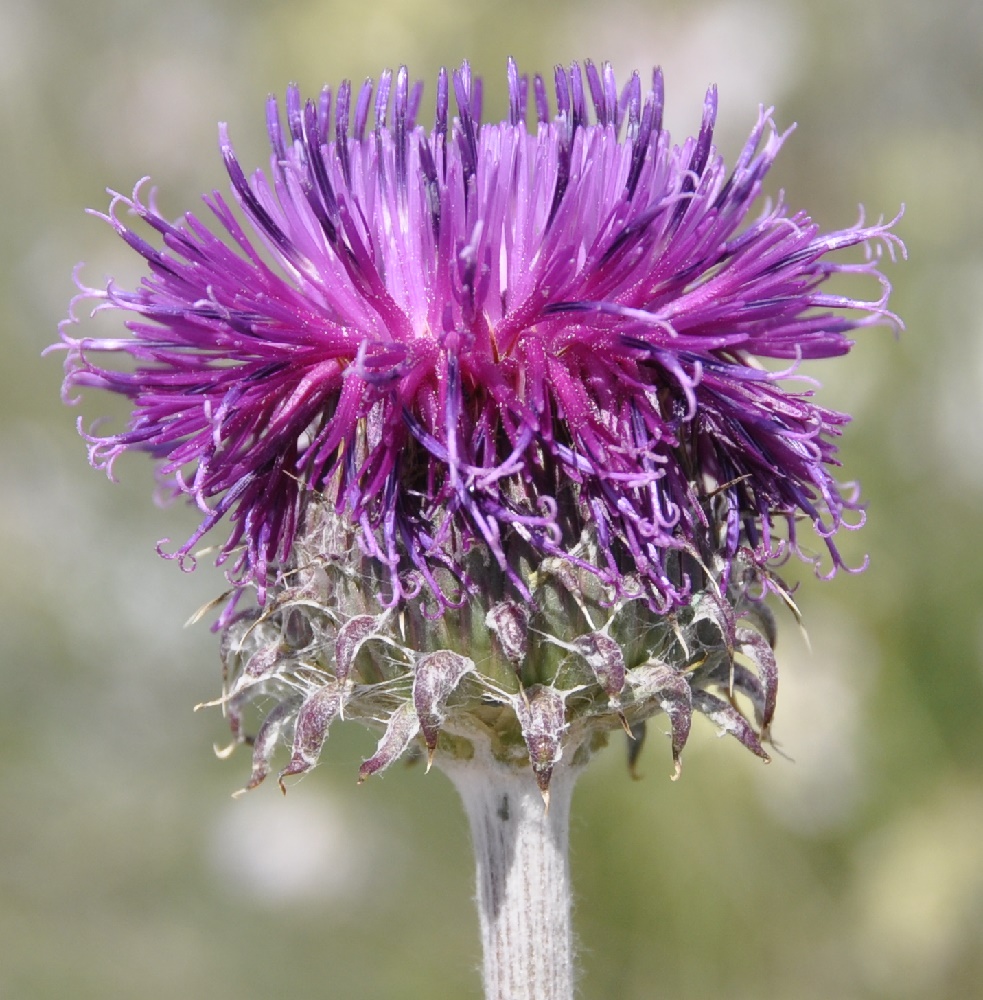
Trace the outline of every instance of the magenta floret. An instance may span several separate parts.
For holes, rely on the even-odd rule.
[[[310,496],[325,497],[361,531],[361,544],[390,569],[389,605],[427,585],[444,607],[458,603],[471,584],[468,551],[482,545],[520,597],[529,591],[511,551],[533,560],[551,555],[590,567],[616,594],[629,576],[657,611],[686,604],[695,588],[691,568],[749,551],[761,565],[798,549],[795,521],[804,515],[825,539],[835,568],[842,563],[832,537],[859,503],[830,474],[846,415],[821,408],[794,381],[798,361],[845,354],[851,330],[876,322],[894,323],[877,257],[901,245],[885,222],[828,233],[781,201],[755,210],[763,180],[785,139],[764,110],[730,173],[712,144],[717,91],[709,90],[698,135],[675,147],[663,127],[663,82],[656,70],[646,95],[636,73],[619,93],[610,66],[556,69],[554,108],[542,77],[524,78],[509,62],[509,121],[480,123],[481,89],[468,66],[438,79],[434,128],[417,124],[422,88],[409,85],[405,68],[364,85],[353,101],[349,83],[305,102],[295,87],[287,92],[285,121],[274,98],[267,104],[271,171],[245,176],[222,125],[219,145],[245,225],[219,192],[205,197],[211,224],[190,213],[169,223],[138,184],[131,197],[114,194],[106,219],[147,264],[147,275],[136,290],[83,288],[80,298],[126,314],[129,337],[102,340],[61,334],[68,353],[65,392],[93,387],[125,395],[134,407],[127,427],[116,435],[84,431],[93,465],[108,470],[125,450],[150,452],[173,493],[189,497],[204,513],[199,529],[171,555],[187,562],[204,535],[224,520],[232,526],[219,555],[237,584],[256,586],[261,602],[275,566],[287,560]],[[868,302],[822,291],[826,278],[844,272],[872,275],[882,291]],[[863,263],[838,263],[830,254],[853,246],[867,249]],[[124,209],[154,231],[152,244],[120,218]],[[577,547],[588,525],[595,548],[588,556]],[[767,369],[760,358],[790,361],[785,372]],[[121,369],[102,365],[104,355],[128,361]]]

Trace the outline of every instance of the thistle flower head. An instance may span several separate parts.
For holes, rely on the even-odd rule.
[[[774,707],[774,673],[760,596],[774,584],[770,567],[792,553],[816,560],[798,534],[800,521],[812,523],[835,569],[843,564],[833,539],[859,501],[831,475],[845,415],[820,407],[795,371],[800,361],[845,354],[852,329],[893,318],[877,260],[900,244],[884,222],[827,233],[781,200],[756,207],[766,174],[785,139],[763,110],[730,172],[713,146],[717,91],[709,90],[698,135],[674,146],[664,128],[661,72],[618,88],[609,65],[556,69],[552,99],[542,77],[523,77],[508,63],[509,120],[481,123],[481,84],[467,66],[438,77],[433,127],[418,123],[423,87],[410,85],[405,67],[353,92],[347,82],[307,102],[291,87],[284,112],[269,100],[270,171],[246,177],[222,125],[219,142],[241,217],[218,191],[204,198],[212,224],[190,213],[171,223],[139,185],[130,198],[115,193],[106,219],[149,266],[139,288],[82,289],[81,299],[127,314],[127,337],[102,340],[61,333],[68,355],[65,389],[104,388],[132,400],[130,423],[117,434],[84,431],[93,464],[108,470],[125,450],[149,451],[166,486],[202,509],[201,527],[171,555],[189,565],[204,534],[228,525],[218,561],[229,562],[235,596],[222,615],[229,709],[237,735],[241,708],[275,689],[279,700],[255,738],[254,784],[281,735],[293,746],[286,774],[312,766],[332,718],[355,714],[386,727],[379,754],[362,769],[370,774],[415,742],[434,754],[439,739],[480,725],[526,757],[544,788],[564,746],[589,745],[595,732],[666,711],[676,759],[696,706],[762,754],[759,737],[730,703],[707,692],[715,684],[748,694],[765,729]],[[870,302],[825,291],[826,278],[844,272],[872,275],[881,290]],[[854,246],[867,251],[861,263],[835,261],[829,255]],[[149,241],[122,219],[124,209],[157,235]],[[243,613],[237,599],[251,589],[258,607]],[[106,354],[131,363],[106,367]]]

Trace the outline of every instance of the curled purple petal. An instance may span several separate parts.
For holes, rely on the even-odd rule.
[[[755,665],[762,691],[760,708],[760,725],[767,732],[773,718],[777,701],[778,672],[777,664],[773,650],[767,639],[757,631],[747,628],[737,628],[736,633],[736,644],[741,653]]]
[[[289,763],[279,774],[278,779],[282,791],[286,791],[283,779],[289,776],[305,773],[316,765],[328,734],[328,728],[339,714],[341,703],[341,696],[337,682],[330,681],[319,688],[304,701],[297,713],[294,738]]]
[[[720,727],[721,733],[731,734],[748,749],[767,763],[771,758],[762,746],[759,738],[752,727],[736,709],[719,698],[702,690],[696,690],[692,692],[693,707]]]
[[[693,696],[686,677],[665,664],[657,663],[647,663],[634,668],[629,673],[627,679],[628,686],[635,700],[642,703],[655,701],[668,718],[671,729],[671,744],[674,767],[673,779],[677,779],[681,771],[681,754],[689,736],[692,720]],[[630,757],[629,763],[632,767],[638,755],[636,750]]]
[[[246,786],[238,792],[233,793],[237,796],[252,790],[260,785],[269,774],[271,759],[285,725],[289,722],[293,709],[290,702],[284,701],[279,703],[271,710],[262,724],[253,741],[252,770],[250,778]]]
[[[515,699],[515,710],[528,751],[531,766],[537,782],[547,804],[549,787],[553,771],[562,754],[562,739],[566,726],[564,695],[553,688],[534,684]]]
[[[404,702],[394,711],[389,720],[384,734],[380,740],[376,752],[360,766],[358,780],[360,784],[369,777],[384,770],[401,757],[420,730],[420,725],[414,705],[410,702]]]
[[[619,705],[618,698],[625,686],[626,670],[624,655],[620,644],[602,632],[591,632],[574,639],[573,645],[579,654],[584,658],[602,689],[607,693],[612,706]]]
[[[468,658],[451,650],[439,650],[421,657],[414,667],[413,692],[413,702],[428,751],[428,767],[436,748],[440,729],[444,721],[446,701],[467,674],[474,672],[474,662]]]
[[[334,673],[338,682],[343,685],[347,683],[356,657],[362,646],[369,640],[378,634],[379,626],[385,619],[385,614],[377,616],[361,615],[355,616],[347,621],[339,628],[335,638],[334,657]]]
[[[504,656],[517,670],[525,659],[528,649],[529,610],[527,605],[509,600],[496,603],[486,615],[485,624],[495,637]]]

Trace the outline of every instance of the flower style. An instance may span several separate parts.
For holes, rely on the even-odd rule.
[[[125,450],[147,451],[172,494],[190,497],[203,512],[199,529],[171,555],[190,567],[200,539],[223,521],[231,526],[218,560],[229,563],[234,596],[222,615],[227,708],[237,741],[245,740],[241,711],[275,691],[278,700],[255,735],[252,786],[264,778],[279,738],[292,750],[281,778],[313,767],[333,719],[352,716],[384,728],[379,750],[361,769],[364,778],[416,744],[464,757],[477,726],[500,759],[530,764],[544,795],[561,756],[589,752],[600,733],[621,726],[638,738],[649,715],[667,713],[676,766],[696,708],[762,756],[777,684],[764,591],[783,589],[771,569],[792,553],[819,564],[798,526],[810,522],[827,550],[832,572],[843,565],[833,536],[863,519],[856,492],[835,482],[836,441],[849,417],[817,405],[798,363],[847,353],[852,329],[893,322],[878,257],[901,246],[886,222],[827,233],[780,199],[755,211],[764,178],[786,137],[763,109],[730,173],[712,144],[717,91],[707,92],[699,134],[674,147],[663,125],[663,80],[657,69],[646,94],[636,73],[619,92],[610,65],[557,68],[552,106],[542,77],[526,78],[508,63],[509,120],[481,123],[481,84],[467,66],[438,76],[434,126],[417,124],[423,87],[409,85],[406,69],[306,101],[291,87],[284,116],[269,99],[270,173],[246,176],[221,125],[221,149],[241,218],[218,191],[204,197],[212,227],[191,212],[170,223],[139,184],[130,198],[115,193],[106,219],[150,268],[137,290],[83,288],[79,298],[128,315],[129,336],[109,340],[61,335],[68,353],[65,389],[103,388],[133,401],[127,428],[104,436],[83,429],[92,464],[108,471]],[[827,278],[844,273],[873,276],[881,293],[870,302],[823,290]],[[151,243],[120,217],[124,208],[158,235]],[[830,259],[851,246],[868,251],[860,263]],[[751,699],[755,725],[736,707],[735,691]],[[250,612],[236,602],[250,589],[258,600]],[[121,369],[102,365],[103,354],[129,360]]]

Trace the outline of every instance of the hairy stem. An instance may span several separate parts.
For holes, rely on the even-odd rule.
[[[573,1000],[574,974],[571,922],[571,898],[568,853],[570,803],[577,770],[558,764],[551,780],[548,810],[529,767],[508,767],[481,753],[470,761],[448,760],[440,764],[460,792],[470,824],[477,869],[477,896],[483,951],[483,969],[486,1000]]]

